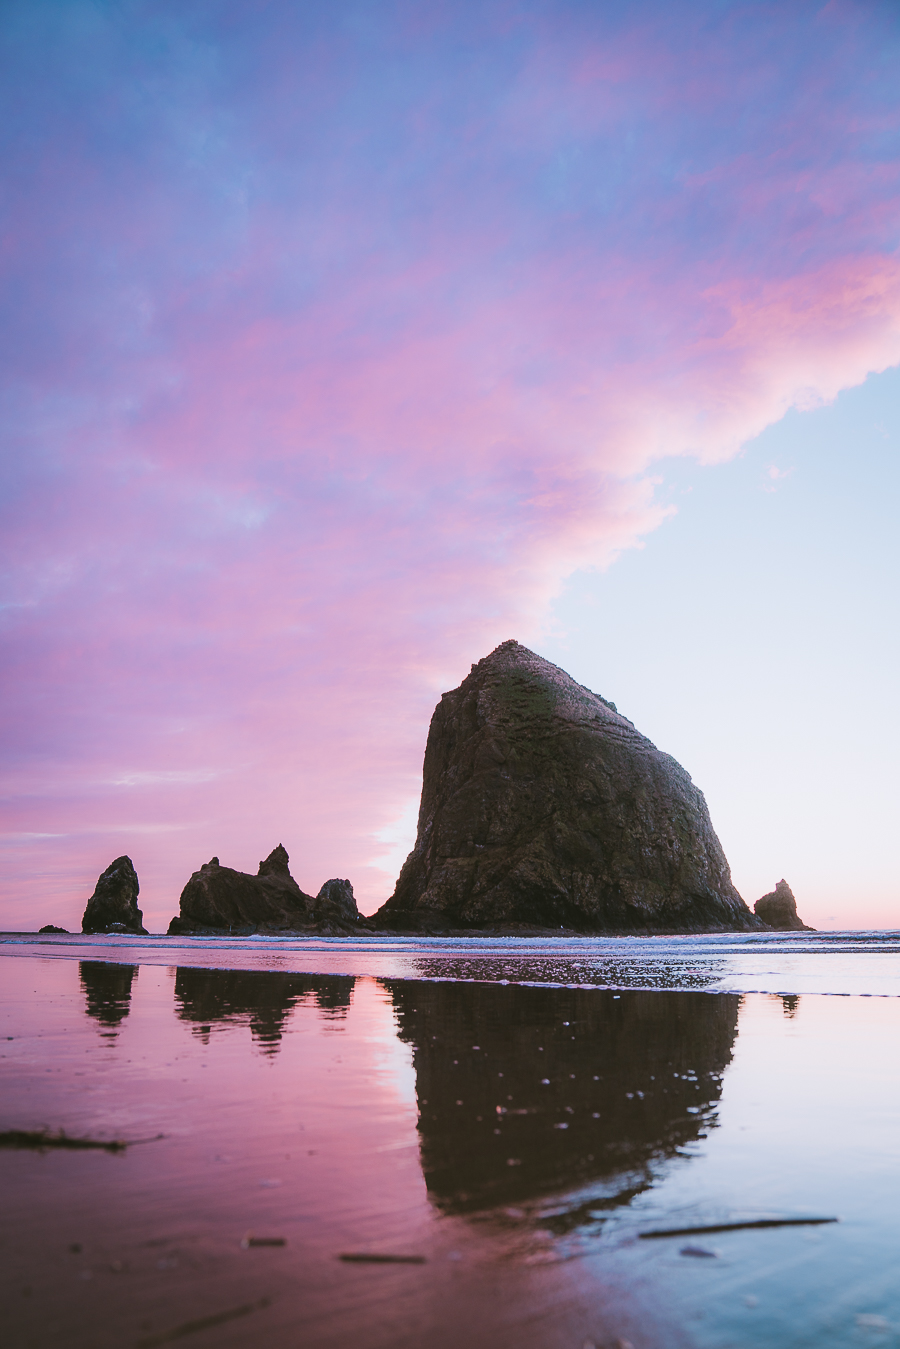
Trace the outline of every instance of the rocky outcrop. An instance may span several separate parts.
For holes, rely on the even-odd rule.
[[[125,855],[114,860],[99,877],[93,894],[87,903],[82,922],[82,932],[86,934],[106,933],[112,931],[137,935],[148,935],[142,923],[142,911],[136,906],[139,892],[139,880],[131,859]]]
[[[763,896],[754,904],[754,913],[771,928],[784,931],[816,931],[804,924],[798,916],[795,898],[787,882],[782,878],[777,884],[774,891]]]
[[[360,917],[350,881],[345,879],[331,879],[322,886],[316,898],[316,910],[324,917],[327,913],[337,920],[356,925]]]
[[[290,874],[288,852],[279,844],[260,865],[256,876],[221,866],[216,856],[191,876],[180,897],[180,914],[172,919],[168,931],[171,936],[202,932],[244,934],[255,932],[317,931],[322,933],[355,930],[360,920],[350,881],[336,879],[327,881],[316,897],[304,893]]]
[[[52,924],[47,924],[39,929],[39,934],[53,934],[68,935],[68,930]]]
[[[526,924],[583,931],[695,931],[750,930],[761,926],[736,891],[702,794],[679,763],[653,746],[611,703],[578,684],[562,670],[511,640],[476,664],[459,688],[443,696],[433,716],[427,742],[416,844],[400,874],[394,894],[375,916],[376,925],[394,930],[433,931]]]

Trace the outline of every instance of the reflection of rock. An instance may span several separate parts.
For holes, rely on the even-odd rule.
[[[82,922],[82,932],[88,934],[106,933],[112,925],[119,925],[116,930],[141,935],[147,935],[142,922],[142,912],[137,906],[139,883],[136,871],[129,857],[124,855],[114,860],[99,877],[93,894],[87,903]]]
[[[39,929],[39,934],[63,934],[68,935],[68,930],[62,928],[51,924],[47,924]]]
[[[349,1005],[355,978],[345,976],[314,976],[303,974],[278,972],[202,969],[179,967],[176,974],[175,997],[179,1018],[196,1024],[201,1037],[207,1039],[215,1023],[248,1024],[254,1039],[272,1053],[276,1052],[289,1014],[297,1004],[306,1001],[313,1001],[329,1019],[342,1019]]]
[[[401,872],[395,892],[375,917],[376,924],[396,929],[438,930],[516,923],[581,930],[748,930],[759,926],[732,884],[728,865],[711,824],[704,797],[674,759],[656,749],[612,705],[518,643],[509,640],[477,664],[458,689],[444,695],[433,715],[426,748],[417,841]]]
[[[117,964],[99,961],[80,961],[79,966],[80,981],[86,996],[86,1013],[106,1027],[112,1029],[118,1027],[129,1013],[133,982],[138,972],[137,966]]]
[[[754,905],[754,913],[772,929],[788,931],[816,931],[802,923],[797,913],[796,902],[792,892],[786,881],[782,879],[777,884],[774,891],[763,896]]]
[[[731,1058],[740,997],[687,992],[624,992],[618,996],[604,991],[396,981],[390,984],[402,1038],[414,1046],[422,1166],[431,1198],[445,1211],[467,1211],[513,1202],[520,1203],[574,1187],[594,1186],[591,1208],[615,1205],[652,1182],[649,1165],[701,1136],[721,1089],[721,1075]]]
[[[315,930],[323,933],[355,930],[360,922],[351,883],[345,880],[328,880],[315,898],[303,892],[290,874],[288,852],[279,844],[260,865],[256,876],[220,866],[218,858],[214,858],[191,876],[180,897],[180,915],[171,919],[169,935],[196,932],[234,932]]]

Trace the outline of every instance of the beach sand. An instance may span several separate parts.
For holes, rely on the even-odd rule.
[[[384,955],[384,972],[340,973],[289,966],[350,963],[355,952],[224,947],[57,938],[17,942],[0,961],[0,1130],[38,1136],[0,1150],[4,1200],[1,1267],[10,1346],[216,1345],[409,1346],[705,1346],[889,1344],[899,1324],[897,1174],[900,1101],[895,1064],[900,1000],[880,997],[704,991],[701,975],[721,987],[721,957],[679,947],[682,988],[585,987],[606,953],[551,953],[557,980],[516,982],[509,946],[482,954],[481,980],[431,951]],[[834,952],[835,981],[864,978],[866,952]],[[129,1144],[122,1150],[60,1148],[65,1138]],[[733,1226],[814,1217],[841,1219],[821,1226]],[[422,978],[422,961],[438,962],[441,977]],[[544,956],[519,954],[525,975]],[[796,984],[809,978],[798,948]],[[867,954],[896,961],[884,944]]]

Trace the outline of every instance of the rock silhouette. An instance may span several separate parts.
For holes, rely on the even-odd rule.
[[[221,866],[216,856],[191,875],[180,896],[180,914],[171,920],[168,931],[172,935],[197,932],[247,934],[253,932],[282,932],[314,929],[323,933],[355,930],[360,920],[350,881],[334,879],[326,882],[316,897],[304,893],[290,874],[288,852],[279,844],[260,865],[256,876]]]
[[[95,934],[111,931],[125,932],[140,935],[148,935],[142,923],[142,912],[137,906],[139,887],[138,875],[129,856],[123,856],[114,860],[99,877],[93,894],[87,903],[82,922],[82,933]]]
[[[98,961],[80,961],[79,966],[79,978],[86,997],[86,1014],[97,1020],[106,1030],[107,1038],[112,1038],[123,1020],[129,1014],[133,983],[139,967]]]
[[[527,1204],[553,1194],[555,1226],[574,1227],[624,1203],[653,1184],[653,1167],[706,1132],[721,1094],[722,1075],[731,1059],[740,1002],[738,995],[624,991],[619,996],[600,990],[389,981],[401,1038],[414,1047],[421,1163],[430,1198],[444,1212],[472,1212],[506,1203]],[[575,1190],[574,1203],[565,1202],[565,1192]]]
[[[758,899],[754,906],[754,914],[772,928],[785,931],[816,931],[803,923],[797,913],[795,897],[786,881],[782,878],[776,885],[775,890]]]
[[[337,918],[354,925],[359,921],[359,914],[350,880],[336,878],[325,882],[315,899],[317,910],[323,913],[327,910],[332,911]]]
[[[39,929],[39,934],[61,934],[68,935],[68,930],[52,924],[47,924]]]
[[[346,1016],[355,982],[353,976],[320,976],[297,973],[206,969],[179,967],[176,972],[174,996],[179,1019],[192,1023],[201,1040],[208,1042],[214,1025],[246,1025],[263,1053],[273,1055],[278,1051],[286,1023],[294,1006],[313,1003],[328,1020],[339,1020]]]
[[[459,688],[444,694],[433,715],[426,748],[416,844],[402,870],[393,895],[375,916],[375,924],[395,930],[432,931],[525,924],[582,931],[682,931],[750,930],[760,926],[732,884],[728,865],[711,823],[703,795],[674,758],[661,752],[609,703],[515,641],[507,641],[475,665]]]

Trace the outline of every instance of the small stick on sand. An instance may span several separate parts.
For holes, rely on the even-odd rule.
[[[341,1253],[338,1257],[341,1261],[353,1263],[404,1264],[426,1264],[426,1257],[418,1255],[408,1255],[361,1253]]]
[[[62,1131],[55,1135],[45,1130],[30,1131],[24,1130],[8,1130],[0,1133],[0,1148],[32,1149],[41,1150],[49,1149],[80,1150],[103,1150],[114,1153],[123,1151],[132,1146],[162,1139],[165,1135],[159,1134],[151,1138],[132,1140],[102,1140],[69,1137]]]
[[[640,1239],[648,1239],[717,1233],[747,1229],[757,1229],[828,1224],[839,1222],[838,1217],[801,1217],[797,1218],[762,1219],[654,1230],[640,1233]]]

